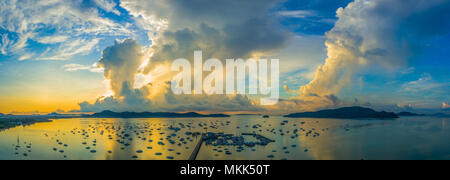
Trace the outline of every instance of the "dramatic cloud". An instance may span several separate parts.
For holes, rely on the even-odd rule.
[[[202,23],[218,28],[228,24],[241,24],[250,19],[265,17],[270,19],[271,15],[270,8],[285,0],[248,0],[244,1],[240,0],[229,0],[225,1],[221,0],[192,0],[188,1],[180,0],[154,0],[150,1],[146,0],[122,0],[120,4],[124,9],[127,9],[130,13],[136,17],[140,16],[147,20],[155,20],[157,21],[164,20],[168,22],[169,29],[176,30],[197,26]]]
[[[0,32],[1,38],[0,53],[4,55],[23,55],[28,48],[35,42],[42,44],[49,48],[45,51],[36,52],[33,58],[43,60],[66,60],[75,55],[83,55],[92,51],[96,47],[99,42],[98,38],[91,38],[96,37],[129,36],[133,33],[123,25],[117,23],[110,19],[101,17],[97,8],[85,5],[83,0],[74,0],[70,1],[60,0],[45,1],[35,0],[13,0],[9,1],[0,1]],[[95,0],[96,3],[107,11],[116,12],[114,2],[110,0]]]
[[[352,80],[355,74],[364,71],[369,64],[372,68],[380,68],[386,71],[393,70],[399,67],[403,67],[407,64],[407,60],[418,52],[420,52],[424,42],[438,36],[444,35],[450,33],[449,13],[440,13],[450,11],[450,2],[445,0],[417,0],[413,1],[399,0],[395,1],[389,0],[355,0],[346,7],[338,10],[337,15],[339,19],[332,30],[326,34],[327,39],[326,43],[328,54],[325,64],[321,65],[317,70],[314,78],[311,82],[300,89],[300,97],[297,98],[302,101],[321,102],[317,107],[322,108],[334,106],[336,101],[330,100],[329,96],[338,94],[344,87],[352,84]]]
[[[213,112],[236,111],[257,111],[262,109],[255,106],[255,103],[246,97],[238,95],[234,96],[222,95],[214,95],[210,96],[206,95],[174,95],[170,89],[170,82],[171,78],[166,76],[162,78],[154,78],[159,73],[155,72],[148,78],[152,79],[148,83],[135,87],[138,80],[140,67],[144,62],[147,57],[148,52],[144,49],[134,40],[125,40],[124,42],[116,44],[105,49],[102,54],[102,57],[98,63],[98,68],[104,69],[105,80],[107,79],[114,96],[101,97],[93,104],[86,102],[80,103],[81,112],[97,112],[105,110],[122,111],[196,111]],[[91,70],[90,68],[77,65],[66,65],[67,71],[86,70]],[[164,74],[169,70],[163,69]]]
[[[116,95],[120,95],[123,89],[124,85],[129,88],[134,87],[135,77],[139,67],[144,61],[146,57],[144,52],[141,46],[136,41],[132,40],[126,40],[122,43],[117,43],[113,46],[107,48],[103,51],[102,56],[98,64],[99,68],[104,68],[104,74],[106,79],[111,80],[111,86]]]
[[[110,87],[114,95],[110,97],[102,97],[93,105],[85,102],[80,104],[81,110],[88,112],[97,112],[103,110],[134,111],[143,111],[151,109],[151,101],[146,97],[149,95],[149,91],[147,87],[143,87],[140,89],[134,89],[135,78],[139,67],[145,60],[147,58],[143,49],[135,40],[126,40],[121,43],[116,42],[116,44],[107,48],[103,51],[102,56],[98,64],[98,68],[103,68],[105,78],[110,83]]]
[[[129,11],[138,21],[142,21],[142,24],[149,24],[153,26],[148,29],[150,34],[156,34],[152,48],[154,52],[148,67],[145,70],[145,74],[149,72],[160,63],[170,61],[179,58],[185,58],[191,60],[193,55],[194,50],[203,50],[204,58],[217,58],[223,60],[227,58],[244,58],[267,55],[283,47],[286,43],[290,36],[289,32],[282,29],[269,9],[282,0],[252,0],[248,1],[234,0],[223,1],[219,0],[195,0],[191,1],[173,0],[156,0],[152,1],[140,0],[123,0],[120,5]]]
[[[172,94],[172,91],[168,91],[165,95],[167,106],[166,108],[171,110],[178,111],[196,111],[219,112],[224,112],[237,111],[235,112],[244,111],[262,111],[263,109],[262,107],[258,107],[255,102],[242,95],[226,96],[228,95],[183,95],[181,96]]]
[[[100,99],[94,104],[85,103],[81,104],[82,111],[96,111],[108,109],[121,111],[128,110],[207,111],[235,111],[260,110],[257,104],[247,97],[218,95],[210,96],[176,96],[171,93],[168,82],[175,73],[169,71],[170,62],[178,58],[185,58],[192,61],[194,50],[203,50],[203,59],[216,58],[223,60],[230,58],[269,57],[285,46],[293,36],[279,25],[279,16],[297,18],[314,16],[316,12],[299,10],[276,12],[270,12],[274,5],[284,1],[272,0],[245,1],[237,0],[222,1],[216,0],[194,0],[190,1],[174,0],[122,0],[119,5],[130,13],[141,28],[146,29],[152,42],[150,47],[143,48],[132,40],[109,47],[103,53],[99,66],[105,69],[105,78],[109,80],[114,96]],[[319,66],[311,82],[298,90],[299,96],[291,99],[281,101],[277,106],[267,107],[275,112],[305,111],[336,107],[347,104],[337,97],[344,87],[352,86],[356,75],[369,72],[369,68],[393,71],[401,67],[407,67],[409,58],[417,54],[428,40],[447,34],[450,28],[448,19],[450,15],[439,13],[450,10],[450,2],[443,0],[415,0],[413,4],[405,0],[356,0],[345,7],[337,11],[337,21],[333,29],[326,34],[327,59],[324,64]],[[285,86],[285,90],[290,93],[296,92]]]
[[[280,48],[288,38],[287,32],[280,29],[276,21],[269,10],[269,8],[282,1],[278,0],[257,0],[243,1],[239,0],[219,1],[197,0],[190,1],[168,0],[156,0],[152,1],[140,0],[123,0],[120,5],[127,10],[138,19],[148,20],[147,24],[156,24],[155,21],[167,24],[165,28],[160,28],[158,32],[153,28],[151,33],[158,33],[157,40],[155,44],[156,55],[152,57],[152,61],[164,61],[182,57],[184,58],[191,57],[194,49],[201,49],[210,52],[210,56],[217,58],[234,56],[238,56],[237,58],[253,53]],[[245,41],[242,40],[245,35]]]
[[[321,96],[317,95],[312,95],[308,97],[298,98],[284,99],[279,102],[276,106],[270,107],[268,108],[270,109],[272,113],[276,113],[283,114],[290,112],[317,111],[315,110],[326,108],[335,108],[343,105],[343,103],[337,96],[333,95],[325,95]]]
[[[158,39],[153,47],[154,53],[151,59],[150,63],[145,72],[151,71],[156,64],[164,62],[172,61],[178,58],[184,58],[192,60],[194,50],[203,50],[203,56],[205,60],[211,58],[217,58],[224,61],[228,58],[245,58],[254,57],[260,55],[267,55],[281,48],[288,39],[288,34],[281,30],[272,28],[275,22],[259,19],[252,19],[243,24],[233,25],[227,25],[223,30],[219,30],[204,24],[202,24],[192,29],[186,29],[175,31],[166,31],[162,33],[162,37]]]

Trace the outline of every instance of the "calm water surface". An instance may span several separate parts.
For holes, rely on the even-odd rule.
[[[15,128],[0,132],[0,159],[87,159],[106,160],[115,159],[169,159],[181,160],[188,159],[201,137],[192,135],[186,132],[201,133],[208,132],[232,134],[239,136],[243,133],[256,133],[276,141],[265,146],[245,147],[242,151],[236,146],[210,146],[203,145],[196,159],[203,160],[217,159],[236,160],[248,159],[253,160],[286,159],[290,160],[319,159],[450,159],[450,126],[448,118],[421,117],[405,117],[394,120],[367,120],[317,119],[290,119],[279,117],[273,117],[266,119],[256,116],[235,116],[230,118],[172,119],[163,118],[149,119],[62,119],[47,123],[38,123],[31,126]],[[250,136],[245,136],[246,141],[258,141]],[[173,128],[179,128],[178,132]]]

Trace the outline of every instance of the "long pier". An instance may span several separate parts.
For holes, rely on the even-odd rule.
[[[204,140],[205,134],[202,134],[201,138],[196,146],[189,159],[190,160],[192,160],[190,161],[196,160],[197,157],[200,149],[202,145]]]

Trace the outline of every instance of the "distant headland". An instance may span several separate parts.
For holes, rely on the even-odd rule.
[[[399,116],[427,116],[424,114],[420,114],[408,112],[401,112],[396,114]]]
[[[398,118],[400,117],[396,114],[391,112],[378,112],[372,109],[360,107],[346,107],[342,108],[336,109],[323,110],[315,112],[310,112],[298,113],[290,114],[283,117],[294,118],[334,118],[351,119],[364,118],[368,118],[389,119]]]

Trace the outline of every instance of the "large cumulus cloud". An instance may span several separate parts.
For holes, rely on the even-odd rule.
[[[262,17],[271,18],[272,15],[270,9],[271,8],[278,3],[286,1],[284,0],[248,0],[244,1],[240,0],[192,0],[188,1],[180,0],[154,0],[150,1],[146,0],[122,0],[120,3],[121,7],[128,10],[134,16],[143,20],[150,21],[158,21],[163,20],[168,23],[168,28],[173,30],[182,29],[189,27],[197,26],[198,24],[205,23],[215,27],[222,27],[228,24],[240,24],[250,19],[258,18]]]
[[[307,109],[312,107],[319,108],[334,107],[338,101],[332,100],[328,97],[337,95],[344,87],[352,85],[353,77],[357,74],[363,72],[367,73],[366,67],[378,68],[384,71],[395,70],[400,67],[405,67],[408,63],[408,59],[420,52],[421,48],[425,46],[423,43],[433,38],[450,33],[449,13],[444,13],[450,11],[450,2],[445,0],[356,0],[344,8],[340,8],[337,12],[338,20],[333,29],[326,34],[327,39],[326,44],[328,57],[323,65],[318,67],[314,78],[310,83],[300,88],[299,93],[301,94],[294,100],[303,102],[297,109]],[[305,103],[305,101],[320,103]]]
[[[196,50],[202,50],[204,59],[217,58],[224,61],[228,58],[245,58],[254,57],[260,55],[268,55],[283,47],[289,38],[289,34],[281,29],[275,28],[277,25],[275,21],[260,19],[250,19],[242,24],[231,24],[227,25],[222,29],[218,29],[202,23],[197,26],[174,31],[168,30],[162,33],[161,37],[155,41],[156,45],[152,47],[154,49],[154,53],[146,70],[150,71],[153,67],[159,63],[170,61],[181,57],[192,61],[193,52]]]
[[[103,57],[98,64],[105,69],[105,78],[111,80],[111,87],[115,94],[112,98],[101,99],[93,104],[85,103],[81,104],[82,111],[96,111],[110,109],[121,111],[134,108],[131,102],[144,102],[147,111],[250,111],[262,110],[248,97],[237,95],[199,95],[175,96],[170,90],[170,84],[167,83],[175,73],[169,70],[170,63],[175,59],[184,58],[193,61],[194,50],[203,50],[203,59],[216,58],[224,61],[228,58],[247,58],[268,55],[283,47],[289,38],[290,34],[281,28],[270,12],[270,8],[282,1],[276,0],[252,0],[248,1],[234,0],[223,1],[215,0],[195,0],[191,1],[173,0],[155,0],[151,1],[141,0],[123,0],[119,5],[130,12],[130,13],[142,27],[149,31],[149,36],[153,41],[152,46],[145,50],[134,48],[136,44],[130,44],[131,40],[108,48],[103,53]],[[144,83],[142,87],[135,87],[136,76],[145,77],[152,80]],[[144,51],[144,56],[149,55],[148,59],[142,62],[141,57],[133,54],[139,54],[138,51]],[[126,103],[126,99],[133,99],[130,103]]]
[[[276,18],[270,8],[285,0],[252,0],[248,1],[234,0],[223,1],[221,0],[195,0],[191,1],[173,0],[156,0],[152,1],[140,0],[137,1],[125,0],[121,2],[121,6],[126,9],[139,20],[145,24],[154,23],[158,21],[166,24],[160,28],[149,28],[150,33],[156,36],[152,47],[154,54],[151,58],[151,62],[144,73],[147,73],[160,63],[170,61],[179,58],[185,58],[191,61],[194,50],[202,50],[204,59],[213,58],[217,58],[223,60],[227,58],[248,58],[250,57],[268,55],[284,46],[288,40],[291,34],[280,26]]]
[[[178,0],[122,0],[120,6],[127,10],[148,33],[154,44],[144,51],[144,55],[153,55],[143,61],[143,65],[132,64],[132,71],[124,69],[128,67],[105,68],[105,77],[111,80],[111,86],[115,93],[114,97],[104,99],[92,104],[82,104],[82,108],[87,110],[110,109],[111,103],[118,110],[133,109],[132,102],[144,102],[145,106],[138,106],[150,110],[172,110],[176,111],[189,110],[203,111],[214,110],[260,110],[250,98],[238,96],[176,96],[170,93],[167,82],[171,80],[172,72],[168,71],[168,63],[177,58],[192,60],[194,50],[203,50],[203,58],[241,58],[270,56],[274,52],[283,47],[292,36],[279,26],[276,17],[271,11],[275,4],[282,2],[282,0],[251,0],[247,1],[237,0],[194,0],[190,1]],[[445,0],[356,0],[345,7],[337,11],[338,20],[331,31],[326,34],[327,59],[324,64],[318,67],[312,81],[298,90],[299,96],[289,100],[282,100],[277,106],[271,107],[271,110],[287,111],[302,111],[341,106],[343,102],[337,98],[342,89],[352,85],[355,75],[368,72],[367,66],[387,71],[407,66],[409,58],[419,53],[425,42],[433,38],[450,33],[449,17],[450,2]],[[136,76],[149,76],[152,80],[135,87]],[[112,69],[121,78],[114,78],[106,69]],[[120,52],[126,48],[119,45],[115,51]],[[130,60],[122,58],[123,62]]]
[[[122,43],[117,43],[114,45],[105,49],[102,54],[102,56],[98,64],[100,68],[104,68],[104,75],[106,79],[111,80],[111,86],[116,95],[120,95],[123,90],[124,85],[125,86],[130,88],[134,87],[135,80],[135,76],[140,66],[144,61],[146,57],[142,48],[136,41],[132,40],[126,40]]]
[[[80,103],[81,110],[85,112],[96,112],[104,110],[136,111],[144,111],[151,108],[151,100],[146,97],[149,95],[148,85],[136,90],[134,87],[136,75],[140,66],[144,61],[146,57],[145,52],[140,44],[139,44],[134,40],[126,40],[120,43],[117,41],[115,45],[108,47],[103,51],[102,56],[98,63],[98,67],[104,69],[104,76],[110,84],[111,89],[114,95],[110,97],[103,97],[97,100],[93,105],[86,102]]]
[[[138,88],[135,86],[136,78],[139,74],[140,68],[146,57],[147,51],[134,40],[126,40],[123,42],[118,42],[114,45],[107,48],[103,51],[101,59],[98,63],[99,67],[104,69],[104,76],[110,84],[113,95],[106,97],[101,97],[93,104],[86,102],[80,103],[81,112],[99,112],[104,110],[123,111],[175,111],[179,112],[190,111],[215,112],[240,111],[259,111],[263,108],[256,106],[254,102],[245,96],[238,95],[234,96],[222,95],[187,95],[181,96],[173,94],[170,88],[169,78],[158,78],[153,81]]]

